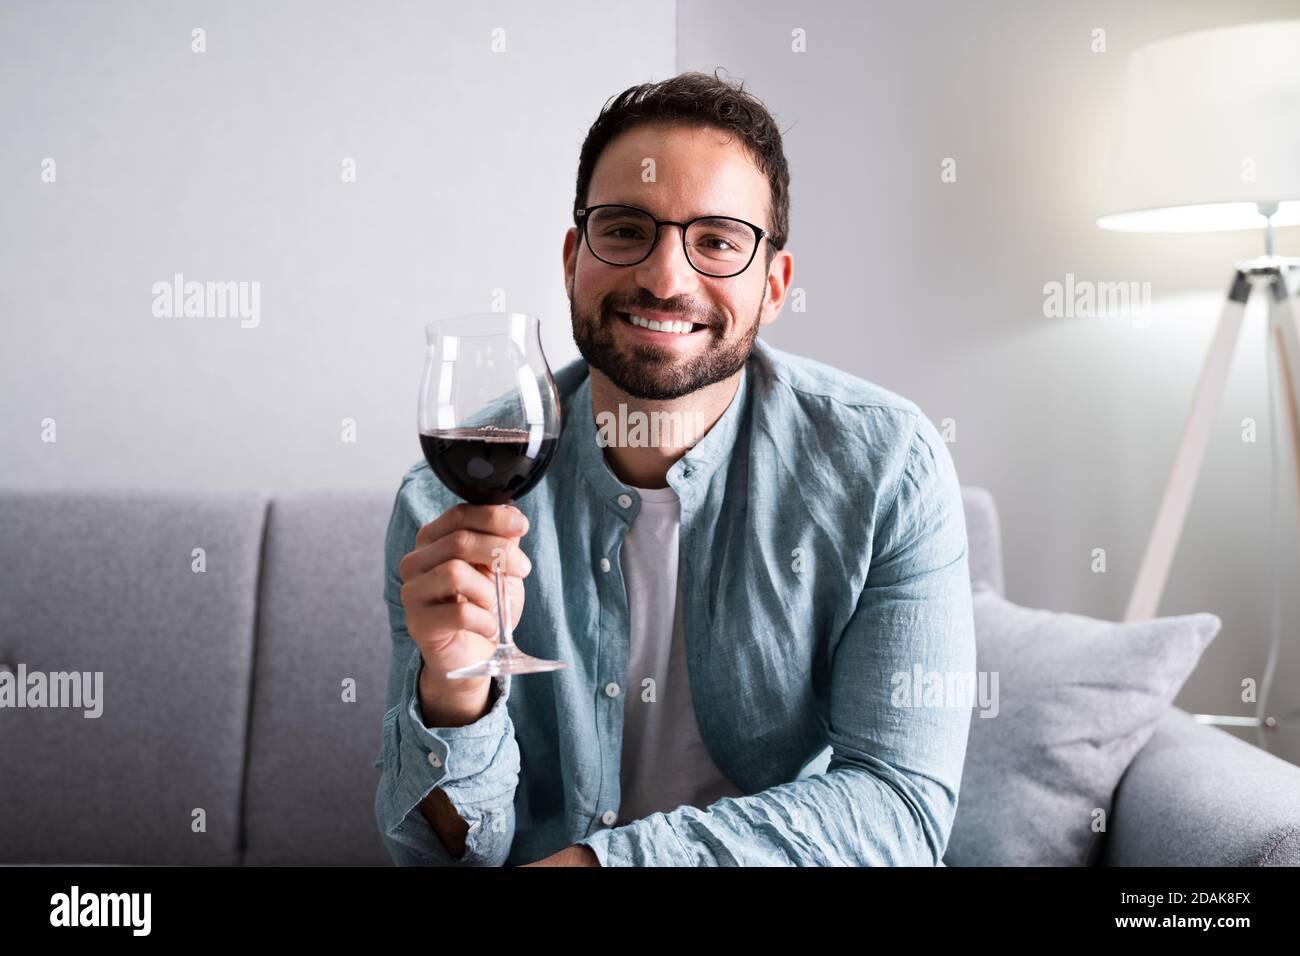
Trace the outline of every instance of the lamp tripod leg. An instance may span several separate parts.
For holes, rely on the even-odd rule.
[[[1296,390],[1300,381],[1300,310],[1288,287],[1285,273],[1279,273],[1269,285],[1269,323],[1280,374],[1280,384],[1291,441],[1291,456],[1298,489],[1300,489],[1300,393]]]
[[[1268,360],[1272,369],[1277,369],[1277,384],[1273,394],[1280,394],[1290,442],[1290,455],[1295,481],[1293,486],[1300,495],[1300,395],[1297,391],[1297,384],[1300,380],[1300,312],[1287,280],[1300,269],[1282,267],[1268,284],[1269,318]],[[1268,715],[1269,695],[1275,675],[1280,648],[1280,595],[1278,591],[1280,568],[1274,566],[1273,618],[1264,675],[1260,683],[1255,722],[1259,746],[1267,750],[1266,729],[1275,729],[1280,725],[1289,729],[1300,729],[1300,710],[1292,710],[1278,718]],[[1279,529],[1271,527],[1272,544],[1269,558],[1275,562],[1278,558],[1276,539]],[[1278,462],[1271,462],[1275,481]],[[1278,499],[1274,496],[1272,508],[1276,509]]]
[[[1155,618],[1204,458],[1212,428],[1221,403],[1231,360],[1241,328],[1252,286],[1245,271],[1239,267],[1234,276],[1195,390],[1190,408],[1124,618],[1125,622]]]

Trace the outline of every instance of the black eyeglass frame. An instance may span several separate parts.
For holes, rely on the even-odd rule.
[[[770,237],[766,230],[747,221],[735,217],[720,215],[704,215],[683,223],[669,220],[660,220],[647,210],[629,204],[615,203],[605,203],[575,210],[575,217],[591,254],[601,262],[616,266],[635,266],[646,260],[657,246],[662,225],[674,225],[680,227],[683,253],[689,265],[703,276],[714,278],[730,278],[741,274],[747,270],[752,263],[762,240]],[[755,242],[749,259],[743,267],[734,273],[721,275],[706,272],[694,264],[687,249],[685,236],[690,226],[699,221],[717,219],[737,222],[755,231]],[[655,223],[655,235],[644,256],[632,263],[617,263],[606,260],[594,252],[586,226],[588,214],[603,208],[625,208],[644,214]]]

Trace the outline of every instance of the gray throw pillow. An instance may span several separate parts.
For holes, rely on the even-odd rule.
[[[996,685],[996,709],[976,701],[954,823],[943,861],[949,866],[1018,865],[1074,866],[1095,864],[1107,829],[1116,785],[1222,625],[1216,614],[1197,613],[1122,624],[1073,614],[1025,608],[1009,602],[985,584],[977,583],[972,592],[977,648],[977,670],[990,692]]]

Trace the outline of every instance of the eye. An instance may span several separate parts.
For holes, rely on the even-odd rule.
[[[702,244],[712,242],[722,243],[724,247],[714,246],[714,251],[724,251],[733,250],[736,248],[729,238],[718,236],[708,236],[699,241]]]

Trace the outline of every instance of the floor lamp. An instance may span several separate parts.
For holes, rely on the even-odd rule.
[[[1236,264],[1214,337],[1206,357],[1125,614],[1126,622],[1155,617],[1223,395],[1231,359],[1251,294],[1265,294],[1269,308],[1267,355],[1271,403],[1277,393],[1288,425],[1289,456],[1300,479],[1300,260],[1274,255],[1274,228],[1300,223],[1300,19],[1254,23],[1175,35],[1138,47],[1128,59],[1117,131],[1097,223],[1101,228],[1137,232],[1198,232],[1262,228],[1265,255]],[[1255,717],[1194,714],[1201,722],[1255,727],[1261,730],[1300,722],[1300,712],[1279,717],[1265,712],[1278,649],[1276,623],[1268,663],[1259,691]]]

